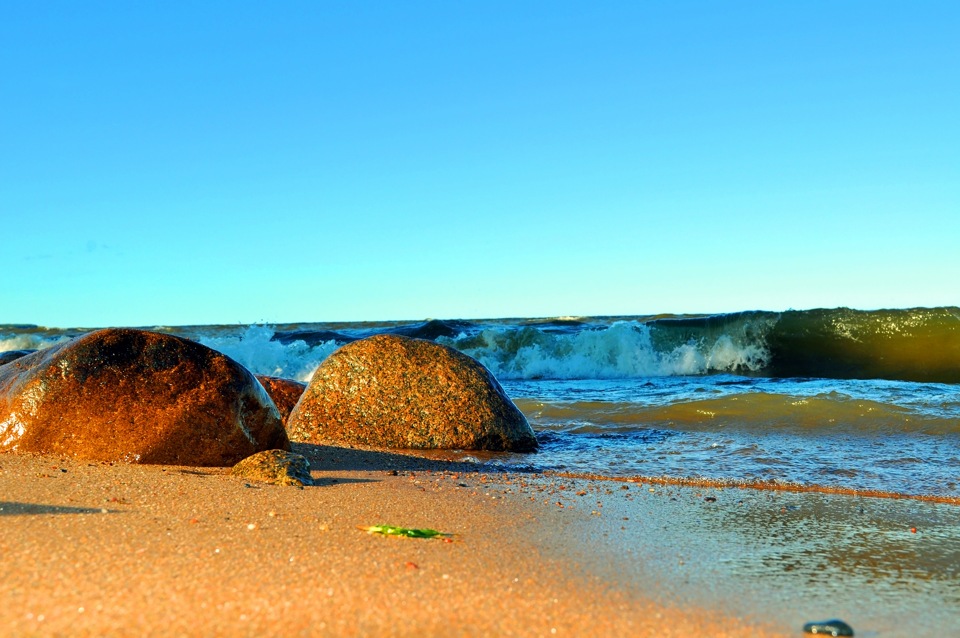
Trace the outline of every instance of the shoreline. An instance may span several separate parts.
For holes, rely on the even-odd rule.
[[[42,455],[0,454],[0,542],[6,574],[0,586],[0,635],[408,635],[603,636],[638,632],[660,636],[798,636],[803,622],[841,616],[859,633],[886,637],[949,635],[959,622],[937,610],[960,598],[960,586],[943,587],[960,567],[947,559],[960,536],[960,508],[950,505],[805,493],[779,493],[727,487],[644,485],[537,474],[486,472],[482,465],[378,451],[295,445],[310,460],[316,485],[302,489],[253,483],[229,475],[229,469],[110,464]],[[379,524],[433,528],[452,535],[451,541],[386,538],[356,528]],[[907,550],[921,570],[906,586],[894,572]],[[873,540],[855,544],[860,527],[871,532]]]
[[[804,484],[782,481],[745,480],[732,480],[689,477],[653,476],[647,475],[617,476],[571,472],[545,471],[544,475],[562,478],[643,484],[706,488],[722,488],[795,493],[813,493],[868,498],[906,500],[953,505],[960,505],[960,497],[925,494],[914,494],[882,490],[862,489],[816,484]]]

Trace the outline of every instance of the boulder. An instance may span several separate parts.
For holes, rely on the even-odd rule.
[[[307,486],[313,484],[308,461],[305,456],[282,450],[266,450],[247,457],[235,465],[231,471],[232,475],[255,481],[287,486]]]
[[[228,466],[260,450],[290,447],[277,408],[251,373],[230,358],[200,344],[174,336],[130,329],[108,329],[92,332],[56,346],[20,358],[0,368],[0,450],[62,454],[84,459],[178,465]]]
[[[268,393],[279,411],[282,421],[286,423],[288,416],[302,395],[307,385],[304,383],[289,379],[265,375],[256,375],[257,379]]]
[[[10,362],[32,353],[36,350],[12,350],[10,351],[0,352],[0,366]]]
[[[287,422],[287,430],[291,440],[312,443],[341,443],[390,448],[426,448],[488,450],[533,451],[538,447],[533,429],[490,372],[476,360],[451,348],[429,341],[393,335],[379,335],[346,344],[332,354],[321,364]]]

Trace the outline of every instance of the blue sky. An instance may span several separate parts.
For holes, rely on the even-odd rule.
[[[953,2],[493,2],[0,2],[0,219],[5,237],[0,278],[0,323],[82,326],[632,314],[851,306],[859,308],[957,305],[960,287],[960,5]]]

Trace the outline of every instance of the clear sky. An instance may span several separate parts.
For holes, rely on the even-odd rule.
[[[960,2],[826,0],[821,2],[541,1],[76,2],[0,0],[0,226],[3,230],[0,323],[33,323],[57,327],[710,312],[844,306],[866,308],[960,305]]]

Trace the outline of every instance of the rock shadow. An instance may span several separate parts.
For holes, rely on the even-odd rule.
[[[284,489],[308,489],[314,487],[329,487],[334,485],[372,483],[380,482],[375,479],[353,478],[324,477],[313,478],[311,484],[302,486],[279,486],[266,481],[261,481],[244,479],[244,487],[251,489],[273,488]]]
[[[76,507],[49,505],[34,503],[0,501],[0,516],[31,515],[54,514],[94,514],[116,513],[116,511],[97,508]]]
[[[330,471],[421,471],[475,473],[535,473],[542,470],[525,463],[525,455],[516,453],[439,450],[408,450],[398,451],[377,449],[347,448],[326,445],[292,442],[291,450],[306,457],[310,463],[311,470]]]

